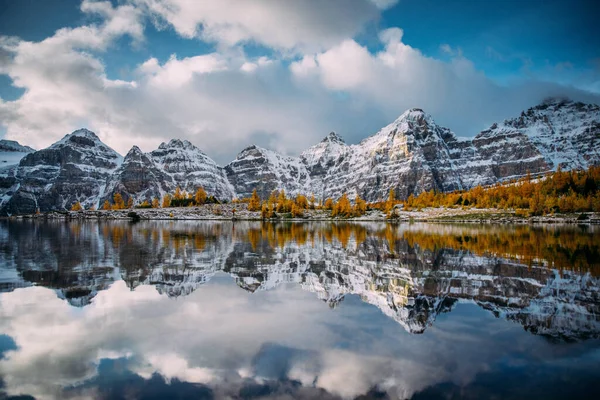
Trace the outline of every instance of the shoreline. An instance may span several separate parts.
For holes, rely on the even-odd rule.
[[[396,217],[388,219],[383,212],[376,210],[369,211],[363,216],[350,218],[338,217],[332,218],[329,211],[323,210],[306,210],[303,217],[288,217],[284,213],[277,218],[263,219],[260,212],[254,211],[248,211],[246,204],[237,204],[222,204],[217,208],[213,205],[171,208],[141,208],[113,210],[53,211],[47,213],[19,215],[1,218],[9,220],[132,220],[136,221],[149,220],[195,220],[218,221],[258,221],[281,222],[309,222],[313,221],[334,222],[377,222],[400,223],[420,222],[453,223],[519,224],[549,223],[574,224],[600,224],[600,213],[590,212],[526,217],[517,215],[514,210],[445,208],[427,208],[420,211],[396,211]]]

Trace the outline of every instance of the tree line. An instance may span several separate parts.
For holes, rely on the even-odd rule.
[[[456,191],[448,193],[443,193],[432,191],[424,192],[416,196],[410,195],[404,203],[404,207],[409,210],[431,207],[460,207],[493,208],[507,210],[514,210],[527,216],[532,215],[546,215],[556,213],[591,212],[600,212],[600,166],[593,166],[586,170],[578,170],[564,171],[559,167],[556,172],[534,179],[528,174],[523,178],[487,187],[478,186],[466,191]]]
[[[362,216],[370,210],[379,210],[386,213],[389,218],[394,216],[393,209],[401,204],[405,210],[418,210],[429,207],[464,208],[491,208],[516,211],[519,215],[544,215],[556,213],[588,212],[593,211],[600,212],[600,166],[593,166],[586,170],[562,171],[560,166],[557,171],[533,180],[530,174],[520,179],[485,187],[479,185],[471,189],[445,193],[432,190],[415,195],[411,195],[404,201],[396,199],[394,189],[390,189],[387,200],[383,201],[368,203],[358,195],[352,199],[345,193],[336,200],[329,198],[317,200],[314,195],[309,196],[298,194],[288,197],[284,190],[274,190],[267,199],[261,199],[255,188],[250,197],[233,201],[237,203],[246,203],[249,211],[259,211],[263,220],[280,216],[292,218],[301,218],[309,210],[325,210],[330,212],[331,217],[349,218]],[[107,210],[116,210],[130,208],[160,208],[198,206],[206,204],[219,204],[223,202],[213,196],[209,196],[201,186],[193,193],[189,193],[177,187],[174,193],[167,193],[160,200],[157,196],[150,202],[146,200],[136,205],[134,198],[129,196],[126,202],[120,193],[114,193],[112,201],[106,200],[100,209]],[[71,211],[79,211],[84,208],[77,202],[71,207]]]
[[[212,195],[209,196],[202,186],[198,188],[195,193],[188,192],[177,187],[173,193],[166,193],[161,199],[154,197],[151,201],[145,200],[138,204],[135,204],[135,199],[130,195],[126,202],[120,192],[115,193],[112,198],[112,202],[106,199],[100,208],[103,210],[116,210],[136,208],[160,208],[181,207],[198,206],[206,204],[219,204],[224,203]],[[80,202],[78,201],[71,206],[71,211],[80,211],[84,209]],[[89,210],[95,210],[94,205]]]

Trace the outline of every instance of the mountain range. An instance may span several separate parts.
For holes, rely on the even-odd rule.
[[[560,167],[564,169],[586,168],[600,163],[600,106],[563,99],[550,99],[523,112],[518,117],[495,123],[471,139],[461,139],[447,128],[438,125],[429,114],[418,108],[410,109],[380,131],[357,144],[347,145],[340,136],[332,132],[320,142],[304,151],[297,157],[286,156],[254,145],[243,149],[232,162],[222,167],[189,141],[174,139],[145,154],[136,145],[123,157],[100,140],[97,135],[86,129],[77,130],[47,148],[36,151],[12,141],[0,140],[0,214],[7,215],[69,209],[77,200],[85,207],[98,206],[118,192],[126,199],[133,197],[136,203],[161,197],[178,187],[191,193],[201,186],[211,195],[223,200],[249,196],[255,188],[264,199],[271,191],[283,189],[290,194],[313,194],[318,198],[337,198],[345,192],[352,198],[357,194],[370,202],[385,199],[391,189],[399,199],[428,190],[449,191],[496,183],[528,174],[540,174]]]

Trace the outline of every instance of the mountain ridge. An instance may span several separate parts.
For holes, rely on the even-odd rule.
[[[201,186],[211,195],[224,200],[249,196],[255,188],[261,197],[266,198],[274,190],[284,190],[290,194],[313,194],[320,199],[340,197],[345,192],[353,199],[357,194],[368,201],[384,200],[392,189],[399,199],[428,190],[451,191],[491,184],[522,176],[527,173],[538,174],[561,168],[586,168],[600,163],[600,110],[600,106],[561,99],[547,100],[522,112],[520,116],[493,124],[471,139],[460,139],[450,129],[438,125],[431,115],[418,108],[411,108],[374,134],[355,144],[346,144],[341,136],[333,131],[318,143],[301,152],[296,158],[254,145],[246,147],[228,165],[220,166],[200,149],[187,140],[174,139],[161,143],[157,149],[144,153],[136,145],[123,157],[101,141],[95,133],[86,129],[76,130],[45,149],[26,153],[16,166],[0,169],[0,208],[3,214],[8,214],[67,209],[78,200],[86,207],[99,206],[119,191],[126,199],[133,197],[137,203],[162,197],[178,187],[191,193]]]

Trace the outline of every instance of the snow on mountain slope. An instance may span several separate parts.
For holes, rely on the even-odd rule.
[[[552,98],[545,101],[541,104],[522,112],[519,117],[506,120],[500,124],[495,124],[488,130],[483,132],[475,138],[474,143],[481,137],[492,138],[497,141],[501,141],[504,136],[514,137],[516,131],[526,137],[515,140],[520,140],[523,146],[532,147],[542,156],[546,164],[545,169],[541,162],[536,161],[532,167],[542,171],[556,168],[560,165],[563,169],[586,168],[592,165],[600,164],[600,107],[596,105],[570,101],[570,100]],[[531,157],[540,157],[532,151]]]
[[[311,181],[309,173],[305,165],[299,158],[283,156],[273,151],[256,146],[250,146],[239,153],[235,160],[228,164],[225,168],[229,181],[233,186],[238,197],[249,197],[256,188],[261,198],[267,198],[273,190],[284,190],[287,194],[311,193]]]
[[[139,202],[173,192],[177,186],[191,193],[201,186],[210,194],[222,200],[250,196],[255,188],[264,200],[274,190],[284,189],[288,194],[314,194],[318,199],[337,198],[346,192],[352,200],[357,194],[370,202],[386,199],[391,189],[399,199],[428,190],[448,191],[490,184],[530,173],[539,174],[556,168],[560,165],[563,169],[582,168],[600,164],[600,106],[550,98],[543,103],[522,113],[520,117],[494,124],[471,140],[458,139],[452,131],[436,124],[432,117],[419,109],[410,109],[380,131],[357,144],[347,145],[336,133],[331,133],[319,143],[303,151],[299,157],[284,156],[267,149],[251,146],[240,152],[234,161],[222,168],[190,142],[174,139],[146,155],[134,146],[122,164],[122,157],[102,143],[94,133],[84,129],[75,132],[44,150],[27,154],[30,149],[9,141],[0,141],[0,150],[9,149],[11,154],[4,169],[0,164],[0,208],[3,214],[34,212],[38,208],[43,211],[68,208],[75,200],[83,201],[86,206],[96,205],[118,192]],[[21,155],[25,155],[17,165],[12,165]]]
[[[221,200],[231,200],[234,196],[234,191],[228,181],[223,169],[199,149],[188,141],[174,139],[167,143],[162,143],[159,148],[149,153],[143,153],[136,145],[129,151],[120,167],[108,182],[101,201],[107,200],[111,201],[114,194],[119,193],[126,199],[133,197],[136,204],[146,201],[150,202],[155,198],[161,199],[165,194],[174,192],[177,187],[193,194],[199,187],[203,187],[208,195],[212,195]]]
[[[97,204],[107,180],[120,165],[123,160],[122,156],[106,145],[91,131],[80,128],[49,147],[26,155],[20,162],[15,172],[17,183],[14,188],[14,192],[8,201],[2,205],[4,213],[32,213],[38,210],[65,210],[78,200],[86,207]]]
[[[405,198],[409,195],[433,189],[443,191],[472,188],[526,175],[546,172],[560,165],[565,169],[584,168],[600,163],[600,106],[551,99],[525,112],[518,118],[508,120],[501,124],[494,124],[471,140],[460,140],[448,129],[437,125],[431,116],[418,109],[410,109],[389,125],[355,145],[348,145],[334,132],[320,142],[301,153],[299,159],[310,175],[306,179],[297,158],[287,157],[285,162],[299,175],[286,179],[283,172],[286,168],[273,152],[253,147],[246,149],[227,168],[229,178],[240,196],[248,196],[255,187],[264,199],[272,189],[283,188],[292,193],[303,192],[324,199],[330,197],[335,199],[346,193],[352,198],[357,194],[369,201],[384,200],[393,189],[397,198]],[[270,155],[259,157],[257,153]]]
[[[2,139],[0,142],[0,169],[5,169],[5,167],[18,164],[21,159],[26,155],[30,153],[36,151],[28,146],[23,146],[15,141]]]
[[[160,198],[172,189],[174,185],[171,177],[155,165],[153,161],[148,155],[143,153],[136,145],[126,155],[121,165],[110,178],[107,183],[103,195],[99,200],[100,205],[106,200],[112,202],[114,194],[119,193],[127,200],[132,196],[137,203],[145,201],[151,202],[155,198]]]
[[[172,178],[171,190],[174,191],[177,186],[193,194],[201,185],[208,194],[222,200],[230,200],[235,197],[235,193],[227,178],[225,171],[203,152],[187,140],[172,139],[169,143],[162,143],[159,148],[151,152],[149,155],[157,166],[168,175]]]
[[[15,176],[17,167],[21,159],[35,150],[30,147],[21,145],[15,141],[2,139],[4,140],[0,140],[0,208],[9,201],[13,193],[18,187],[18,182]]]
[[[302,153],[301,158],[307,164],[308,170],[315,174],[313,190],[319,197],[329,197],[336,198],[347,192],[352,198],[357,194],[366,199],[372,201],[386,198],[390,190],[394,190],[397,197],[404,198],[410,194],[432,189],[443,190],[454,190],[462,187],[460,178],[454,169],[448,146],[442,137],[446,135],[453,135],[450,131],[437,125],[430,116],[419,109],[411,109],[402,114],[399,118],[372,136],[355,145],[347,146],[341,142],[326,139]]]

